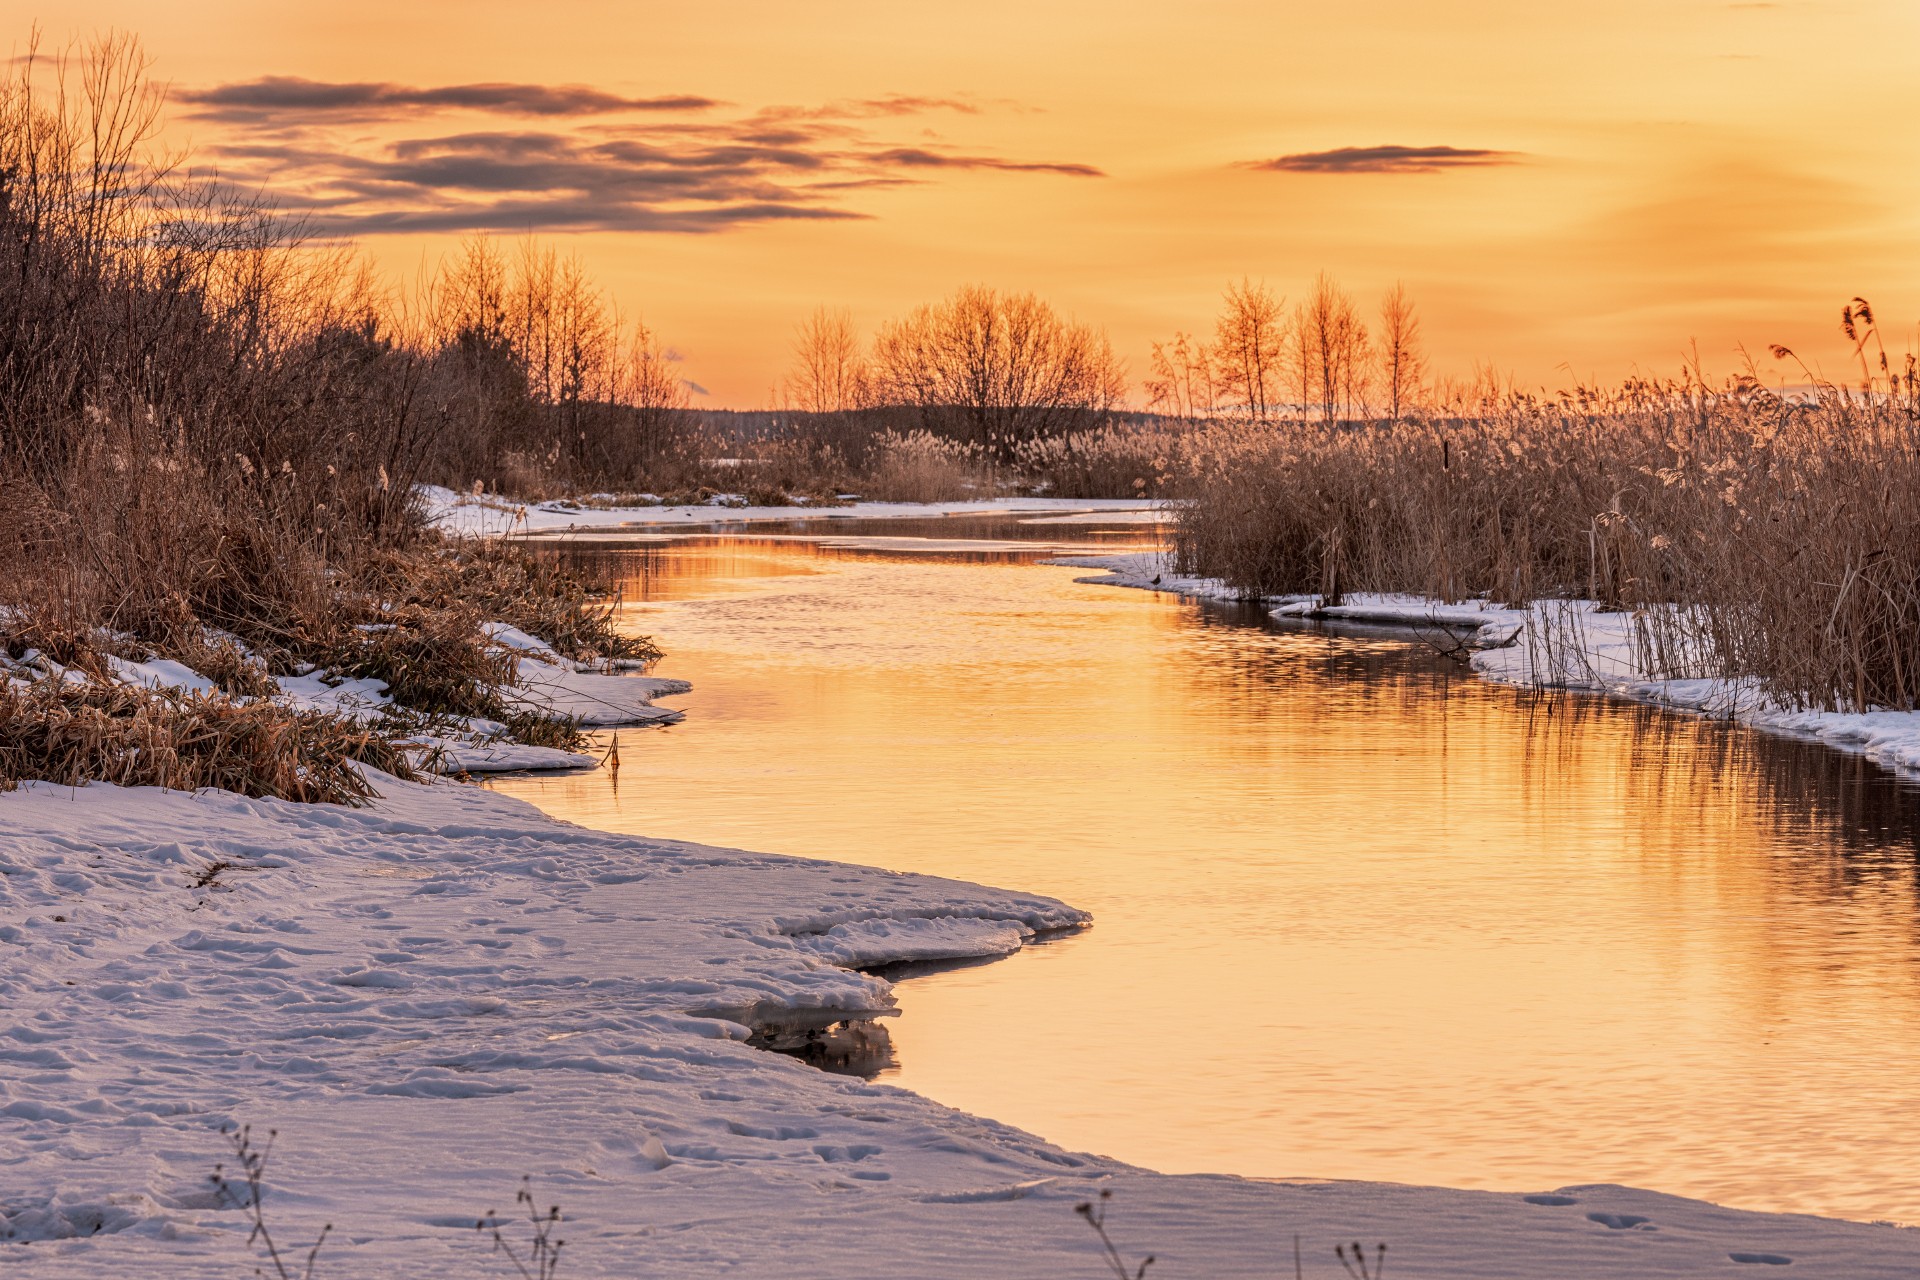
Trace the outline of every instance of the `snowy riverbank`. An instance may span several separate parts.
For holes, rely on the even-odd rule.
[[[1773,704],[1756,681],[1647,678],[1644,639],[1636,635],[1632,614],[1599,611],[1591,602],[1541,602],[1527,609],[1504,609],[1481,600],[1447,604],[1419,596],[1353,594],[1341,606],[1323,607],[1316,596],[1264,601],[1275,616],[1385,625],[1420,631],[1444,648],[1469,647],[1472,669],[1489,679],[1517,685],[1569,689],[1618,696],[1687,713],[1731,718],[1764,731],[1820,741],[1837,749],[1860,753],[1887,768],[1920,773],[1920,712],[1880,711],[1853,713],[1794,709]],[[1226,601],[1240,598],[1220,581],[1173,574],[1166,554],[1150,552],[1058,558],[1050,563],[1104,571],[1077,581]]]
[[[425,787],[380,780],[385,799],[363,810],[91,786],[0,795],[0,1063],[0,1235],[9,1275],[248,1275],[244,1215],[215,1201],[205,1181],[229,1121],[279,1129],[267,1205],[279,1239],[301,1241],[335,1223],[316,1274],[333,1277],[504,1275],[471,1223],[482,1210],[508,1207],[521,1173],[567,1214],[567,1276],[974,1277],[1104,1274],[1074,1203],[1112,1187],[1112,1230],[1126,1249],[1160,1255],[1153,1273],[1214,1279],[1281,1275],[1299,1233],[1311,1276],[1337,1275],[1333,1242],[1387,1240],[1397,1274],[1435,1278],[1707,1276],[1791,1258],[1795,1276],[1895,1277],[1920,1269],[1920,1232],[1798,1216],[1752,1214],[1620,1187],[1576,1187],[1530,1196],[1379,1185],[1161,1176],[1077,1153],[896,1089],[825,1073],[745,1043],[751,1024],[802,1024],[890,1008],[889,985],[843,965],[1002,953],[1082,917],[1061,902],[926,877],[597,833],[559,823],[512,799],[448,782]]]
[[[1336,1241],[1387,1241],[1395,1275],[1481,1280],[1726,1275],[1748,1265],[1792,1266],[1790,1274],[1868,1280],[1920,1271],[1920,1231],[1794,1215],[1757,1214],[1611,1185],[1473,1192],[1383,1184],[1161,1175],[1078,1152],[901,1090],[819,1070],[757,1044],[893,1012],[890,983],[861,970],[898,962],[1002,956],[1086,917],[1050,898],[862,867],[600,833],[564,824],[506,796],[450,782],[416,785],[378,777],[383,798],[364,810],[117,787],[31,785],[0,797],[0,1257],[9,1275],[201,1277],[251,1274],[247,1217],[207,1183],[230,1123],[280,1131],[266,1181],[268,1218],[283,1245],[335,1225],[314,1273],[325,1278],[512,1274],[472,1223],[484,1210],[509,1208],[524,1173],[540,1202],[565,1209],[566,1277],[961,1277],[1106,1275],[1094,1238],[1072,1206],[1112,1189],[1110,1230],[1129,1255],[1158,1254],[1152,1275],[1214,1279],[1286,1275],[1298,1234],[1310,1277],[1337,1277]],[[521,633],[495,627],[494,640],[521,651],[527,698],[604,719],[643,718],[679,683],[580,669]],[[317,683],[291,691],[306,705],[377,707],[381,688]],[[184,686],[199,678],[176,664],[130,664],[122,678]]]
[[[499,692],[511,710],[598,728],[669,723],[683,718],[679,710],[654,704],[656,699],[690,692],[687,681],[638,674],[635,663],[595,664],[569,660],[544,641],[497,621],[484,627],[489,641],[513,659],[517,682]],[[596,756],[513,741],[503,723],[479,718],[442,717],[432,729],[422,729],[408,739],[421,765],[439,772],[479,774],[518,770],[593,767]],[[314,670],[302,675],[276,678],[274,699],[296,710],[326,712],[370,724],[389,711],[400,710],[383,681]],[[216,692],[216,682],[178,661],[157,658],[139,663],[109,656],[105,663],[114,680],[190,696]],[[33,650],[16,663],[0,652],[0,679],[56,678],[85,681],[84,673],[66,670]]]
[[[419,491],[432,523],[451,533],[473,536],[509,536],[718,524],[780,522],[798,520],[873,520],[978,515],[1012,515],[1052,518],[1066,524],[1071,518],[1096,513],[1130,513],[1130,520],[1154,519],[1164,504],[1152,499],[1068,499],[1012,497],[929,503],[856,502],[843,506],[746,506],[719,501],[687,506],[596,506],[565,500],[531,503],[457,493],[449,489],[428,486]]]

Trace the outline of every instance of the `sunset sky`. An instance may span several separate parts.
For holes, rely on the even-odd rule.
[[[173,90],[172,133],[205,160],[274,192],[409,276],[472,230],[549,234],[577,251],[627,314],[641,314],[679,350],[707,405],[766,405],[798,320],[820,303],[849,307],[865,328],[971,281],[1041,293],[1062,310],[1105,327],[1138,378],[1153,339],[1208,327],[1225,283],[1248,275],[1294,297],[1325,268],[1370,306],[1398,279],[1420,304],[1436,369],[1457,374],[1488,360],[1534,384],[1674,369],[1695,339],[1711,373],[1734,369],[1736,344],[1787,343],[1843,374],[1837,308],[1855,293],[1871,298],[1901,346],[1920,317],[1920,5],[1908,0],[1616,0],[1583,6],[1527,0],[1201,0],[1157,6],[1039,0],[649,3],[428,3],[67,0],[53,9],[0,0],[17,50],[37,20],[52,43],[110,26],[138,32]]]

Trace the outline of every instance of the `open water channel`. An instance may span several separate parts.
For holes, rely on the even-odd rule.
[[[1276,624],[1257,611],[1074,582],[1088,572],[1036,563],[1051,551],[1152,545],[1153,526],[954,519],[603,536],[555,548],[608,569],[624,584],[628,620],[669,652],[658,673],[692,680],[681,725],[619,732],[621,771],[498,780],[495,786],[590,827],[863,863],[1045,892],[1094,912],[1094,928],[1003,961],[902,980],[892,1062],[877,1078],[1054,1139],[1160,1169],[1536,1190],[1573,1182],[1622,1182],[1752,1207],[1920,1222],[1920,796],[1904,781],[1829,749],[1598,698],[1534,697],[1487,683],[1405,635]]]

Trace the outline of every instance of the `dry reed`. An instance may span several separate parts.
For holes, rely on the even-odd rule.
[[[43,780],[70,787],[94,781],[186,791],[215,788],[250,796],[356,805],[376,796],[361,763],[407,780],[416,776],[405,751],[379,732],[342,717],[292,709],[273,702],[242,702],[220,693],[190,695],[107,682],[50,676],[31,681],[0,679],[0,789],[10,790],[27,780]]]
[[[1221,578],[1250,596],[1397,590],[1451,601],[1478,595],[1514,605],[1546,598],[1584,598],[1636,615],[1649,675],[1757,678],[1786,705],[1835,709],[1914,708],[1920,697],[1920,407],[1910,364],[1853,390],[1822,384],[1805,393],[1776,394],[1745,377],[1711,390],[1695,379],[1544,398],[1508,394],[1461,412],[1402,423],[1296,423],[1212,426],[1194,444],[1179,482],[1193,498],[1181,510],[1175,543],[1181,571]]]

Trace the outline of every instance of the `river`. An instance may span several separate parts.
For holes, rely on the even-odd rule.
[[[1407,636],[1276,624],[1257,611],[1074,582],[1087,572],[1034,563],[1052,549],[1150,546],[1152,526],[949,520],[754,528],[573,542],[553,551],[610,571],[622,582],[628,622],[668,650],[658,673],[692,680],[681,725],[619,732],[620,771],[502,778],[492,785],[590,827],[863,863],[1046,892],[1094,912],[1094,928],[998,962],[902,979],[893,1061],[878,1078],[1060,1142],[1160,1169],[1536,1190],[1580,1182],[1625,1182],[1747,1207],[1920,1222],[1920,927],[1915,789],[1877,768],[1825,748],[1594,697],[1538,697],[1488,684]]]

